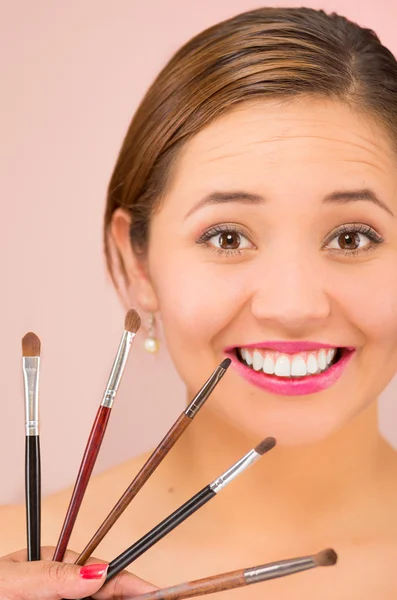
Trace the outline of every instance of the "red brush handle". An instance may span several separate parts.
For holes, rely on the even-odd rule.
[[[73,528],[97,458],[104,436],[110,415],[111,409],[107,407],[100,406],[97,413],[96,418],[92,427],[80,467],[70,502],[58,542],[53,558],[54,561],[62,561],[70,539]]]

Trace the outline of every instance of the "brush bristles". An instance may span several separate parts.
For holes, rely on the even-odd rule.
[[[230,358],[226,358],[221,362],[219,366],[226,370],[230,366],[231,362],[231,360]]]
[[[23,357],[40,357],[41,344],[40,340],[36,334],[29,332],[22,339],[22,353]]]
[[[136,334],[140,327],[141,323],[141,319],[138,313],[135,309],[130,309],[127,313],[125,317],[125,323],[124,328],[125,330]]]
[[[338,558],[336,552],[332,549],[327,549],[320,552],[316,555],[314,556],[314,560],[316,564],[316,566],[331,566],[336,564]]]
[[[276,439],[273,437],[268,437],[255,447],[255,451],[259,454],[262,455],[271,450],[276,444]]]

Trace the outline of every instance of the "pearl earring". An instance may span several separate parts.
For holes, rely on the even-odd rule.
[[[149,317],[148,324],[148,335],[144,342],[144,347],[147,352],[152,353],[156,353],[159,349],[159,341],[156,334],[156,323],[155,314],[151,313]]]

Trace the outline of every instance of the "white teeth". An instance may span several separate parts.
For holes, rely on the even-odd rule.
[[[318,365],[316,357],[312,354],[310,354],[307,361],[307,372],[310,374],[314,374],[316,373],[318,369]]]
[[[326,357],[326,353],[324,349],[321,349],[318,354],[318,364],[320,369],[323,370],[327,367]]]
[[[259,371],[263,369],[263,365],[264,361],[263,357],[256,349],[253,354],[253,368],[255,371]]]
[[[275,362],[272,356],[268,354],[267,353],[264,361],[263,368],[264,373],[269,374],[274,374],[275,370]]]
[[[332,361],[334,358],[336,354],[336,349],[334,348],[332,348],[328,350],[326,358],[327,365],[329,365]]]
[[[292,354],[282,354],[276,351],[255,349],[251,351],[245,348],[240,348],[239,353],[242,360],[256,371],[262,371],[266,374],[281,377],[302,377],[319,374],[329,368],[337,352],[337,348],[323,349],[315,351]]]
[[[291,376],[291,362],[287,356],[283,355],[282,355],[277,358],[275,366],[275,375],[284,377],[288,377]]]
[[[306,376],[307,374],[307,369],[306,364],[302,356],[295,356],[292,361],[291,368],[291,375],[294,376]]]

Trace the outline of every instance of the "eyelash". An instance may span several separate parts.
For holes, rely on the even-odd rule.
[[[210,249],[220,255],[227,256],[233,256],[242,254],[243,250],[239,248],[237,249],[229,249],[217,248],[210,244],[209,240],[218,235],[232,233],[236,233],[244,237],[248,238],[248,235],[239,227],[233,224],[222,224],[220,225],[216,225],[205,231],[199,238],[196,242],[198,244],[202,244]]]
[[[373,228],[368,225],[357,223],[352,223],[339,226],[329,234],[324,243],[323,249],[336,238],[343,234],[354,233],[358,233],[364,235],[372,242],[363,248],[349,250],[345,249],[328,249],[333,253],[342,254],[349,257],[356,256],[361,253],[373,250],[379,245],[384,242],[384,238],[376,232]],[[229,249],[217,248],[208,242],[217,235],[232,233],[236,233],[248,239],[250,237],[240,227],[234,224],[220,224],[210,228],[203,233],[195,243],[202,244],[218,254],[218,255],[229,256],[241,255],[244,249]]]
[[[368,225],[359,223],[351,223],[349,224],[345,224],[338,227],[330,233],[325,242],[323,247],[326,248],[327,244],[328,244],[341,235],[351,233],[358,233],[366,236],[371,242],[363,248],[354,249],[350,250],[346,249],[329,249],[333,253],[341,253],[345,256],[352,257],[362,253],[374,250],[376,246],[380,245],[384,242],[384,238]]]

